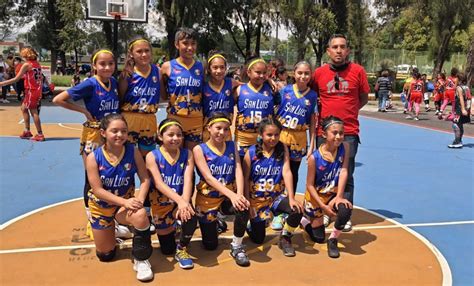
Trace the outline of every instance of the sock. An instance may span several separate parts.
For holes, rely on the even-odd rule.
[[[291,236],[292,232],[295,232],[293,231],[297,228],[289,226],[288,223],[285,223],[284,228],[282,232],[282,235],[287,236]]]
[[[341,233],[342,231],[343,230],[338,230],[334,228],[329,238],[329,239],[333,239],[333,238],[337,239]]]
[[[233,239],[231,245],[237,247],[235,246],[240,246],[242,244],[243,238],[244,237],[236,237],[234,234]]]
[[[306,224],[307,225],[311,222],[304,216],[303,216],[300,222],[303,228],[306,228]]]

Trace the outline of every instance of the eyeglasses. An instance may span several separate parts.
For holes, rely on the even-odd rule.
[[[335,73],[334,80],[335,83],[334,86],[336,90],[339,90],[339,84],[340,82],[338,73]]]

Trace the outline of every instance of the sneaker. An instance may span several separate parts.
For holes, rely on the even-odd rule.
[[[345,225],[342,231],[343,232],[350,232],[352,229],[352,223],[350,219]]]
[[[273,230],[278,231],[283,229],[284,222],[284,218],[282,214],[279,215],[274,217],[272,221],[271,226],[270,226]]]
[[[117,221],[115,224],[115,237],[118,238],[125,239],[129,239],[133,237],[133,234],[128,227],[129,226],[119,224]]]
[[[36,134],[35,136],[30,139],[30,140],[40,142],[45,141],[45,138],[43,134]]]
[[[328,255],[330,258],[338,258],[340,255],[339,250],[337,244],[338,244],[338,240],[335,238],[330,238],[332,239],[328,239],[327,243]]]
[[[293,257],[296,255],[295,250],[292,245],[291,240],[291,236],[285,235],[281,235],[278,243],[278,247],[282,250],[284,255],[288,257]]]
[[[239,266],[249,266],[250,264],[249,258],[248,257],[246,253],[244,247],[246,247],[242,244],[238,246],[235,246],[231,244],[231,250],[230,254],[234,259]]]
[[[140,281],[147,281],[152,280],[154,275],[151,269],[151,266],[148,260],[143,260],[141,261],[134,259],[134,264],[133,268],[137,273],[136,278]]]
[[[453,143],[448,145],[448,148],[463,148],[463,146],[462,142],[456,143],[458,142],[453,142]]]
[[[181,248],[183,249],[177,248],[176,251],[175,258],[179,265],[182,269],[190,269],[194,267],[193,262],[188,253],[187,252],[185,247]]]
[[[323,223],[325,227],[328,227],[329,223],[330,225],[331,219],[329,216],[325,215],[323,217]]]
[[[25,131],[27,130],[23,131],[21,135],[19,137],[22,139],[28,139],[34,136],[33,135],[30,131]]]

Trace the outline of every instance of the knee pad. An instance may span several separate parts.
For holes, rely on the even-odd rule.
[[[205,249],[208,250],[214,250],[217,248],[218,244],[217,223],[215,220],[214,222],[208,223],[201,223],[200,225],[202,237],[202,243]]]
[[[109,262],[113,260],[115,256],[116,252],[116,248],[115,248],[109,252],[105,253],[100,252],[96,251],[96,255],[101,262]]]
[[[151,243],[150,232],[148,228],[147,230],[143,231],[136,230],[134,236],[133,235],[132,248],[132,256],[138,260],[144,260],[148,259],[151,255],[153,250]]]
[[[173,254],[176,250],[177,245],[176,244],[176,240],[175,235],[176,237],[176,232],[174,231],[166,235],[158,235],[158,240],[159,238],[161,252],[165,255],[169,255]]]
[[[307,224],[305,228],[306,231],[309,235],[312,240],[313,241],[320,244],[325,242],[325,229],[324,225],[314,228],[312,228],[311,224]]]

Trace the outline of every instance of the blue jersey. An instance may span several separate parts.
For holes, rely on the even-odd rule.
[[[167,158],[163,155],[161,147],[152,151],[155,158],[156,163],[161,174],[163,180],[165,184],[169,186],[172,190],[181,196],[183,194],[184,176],[185,170],[187,166],[188,160],[188,149],[180,149],[179,156],[177,160],[173,162],[171,158]],[[154,189],[157,189],[156,184]]]
[[[273,113],[274,104],[273,99],[273,92],[270,85],[268,83],[264,83],[262,87],[257,91],[249,82],[247,84],[240,86],[237,105],[238,109],[237,120],[237,124],[236,128],[241,131],[255,132],[259,124],[263,119],[271,117]]]
[[[225,151],[221,153],[205,143],[199,145],[202,150],[203,154],[212,176],[228,188],[234,191],[235,175],[235,146],[233,141],[227,141]],[[205,182],[203,177],[198,168],[198,174],[200,177],[200,181],[197,187],[197,189],[207,196],[216,198],[222,196],[219,191],[215,190],[215,189]]]
[[[103,83],[95,76],[94,76],[67,90],[70,97],[75,101],[84,100],[85,106],[88,112],[98,121],[110,113],[117,113],[119,110],[119,102],[117,88],[117,81],[111,77],[109,81],[109,86],[107,86]]]
[[[232,116],[234,109],[235,104],[234,99],[232,92],[232,79],[226,77],[223,82],[222,85],[217,87],[212,85],[210,82],[205,82],[203,90],[203,109],[204,117],[209,118],[213,112],[225,112]]]
[[[337,193],[337,188],[339,179],[339,175],[343,165],[344,157],[345,153],[345,149],[342,143],[338,148],[334,161],[326,160],[321,154],[321,147],[314,151],[312,155],[315,160],[316,172],[315,188],[319,194],[324,194]]]
[[[202,86],[204,82],[203,73],[203,66],[201,62],[196,61],[190,66],[185,65],[176,59],[170,61],[170,75],[168,79],[167,92],[170,98],[169,101],[169,105],[167,110],[168,114],[187,117],[202,117]]]
[[[260,158],[257,157],[255,144],[248,149],[251,163],[250,181],[254,184],[250,194],[251,199],[258,199],[260,198],[265,199],[270,198],[274,199],[282,193],[284,189],[283,184],[283,169],[284,159],[277,159],[274,151],[269,157],[265,154]]]
[[[94,150],[94,156],[97,163],[100,178],[104,189],[120,197],[124,197],[131,188],[134,188],[134,177],[137,171],[137,169],[134,156],[135,148],[132,144],[126,144],[124,149],[118,161],[112,164],[108,155],[103,146],[101,148]],[[109,204],[103,201],[100,201],[100,205],[106,208]]]
[[[282,123],[283,127],[292,130],[301,131],[305,131],[308,129],[311,122],[311,117],[318,112],[317,105],[317,93],[310,89],[303,93],[300,93],[296,85],[286,85],[280,92],[281,102],[276,113],[276,119]]]
[[[124,103],[122,107],[122,111],[146,113],[156,113],[159,104],[160,88],[160,84],[159,71],[158,67],[154,65],[150,65],[151,68],[148,74],[143,74],[136,70],[128,80],[128,88],[124,98]]]

